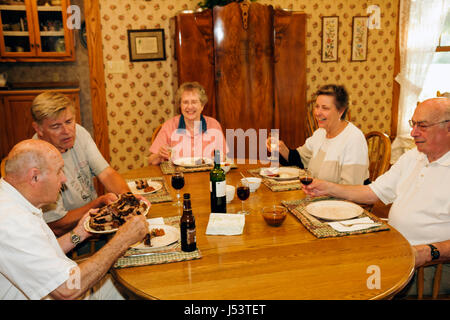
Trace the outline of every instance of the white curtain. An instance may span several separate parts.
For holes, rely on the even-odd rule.
[[[409,135],[410,129],[408,121],[412,116],[416,106],[430,65],[439,41],[439,37],[443,29],[446,15],[449,9],[450,0],[400,0],[400,24],[399,28],[400,41],[399,45],[400,53],[400,72],[395,79],[400,85],[400,91],[398,117],[398,125],[397,138],[405,137]]]

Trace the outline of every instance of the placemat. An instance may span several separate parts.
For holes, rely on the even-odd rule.
[[[201,252],[198,248],[194,251],[190,252],[185,252],[181,251],[181,245],[179,241],[172,245],[160,248],[136,249],[131,248],[127,250],[123,256],[117,260],[113,267],[118,269],[122,268],[140,266],[169,263],[183,261],[198,259],[202,258]],[[164,218],[164,224],[179,228],[179,224],[180,216],[173,216],[175,217]],[[126,256],[131,254],[149,254],[142,256]]]
[[[153,193],[141,195],[144,197],[152,203],[159,203],[173,201],[172,197],[169,192],[168,190],[169,190],[165,181],[163,177],[159,177],[142,177],[134,179],[126,179],[126,182],[133,182],[140,179],[145,180],[150,180],[161,183],[163,187],[159,190]]]
[[[175,168],[177,168],[181,171],[185,173],[195,172],[210,171],[213,169],[213,165],[205,165],[194,167],[189,167],[177,166],[172,163],[172,162],[168,161],[164,161],[160,163],[160,167],[163,174],[172,174],[175,172]],[[236,169],[237,165],[233,162],[230,169]]]
[[[303,199],[291,201],[280,201],[292,214],[298,218],[301,222],[312,234],[318,238],[337,237],[349,235],[360,234],[391,230],[381,219],[364,209],[364,211],[358,218],[368,217],[378,223],[382,224],[371,228],[361,230],[346,232],[339,232],[331,227],[327,222],[330,222],[312,216],[306,211],[305,207],[311,202],[327,200],[343,200],[331,197],[318,197],[310,199]]]
[[[262,181],[271,191],[276,192],[294,190],[298,190],[302,189],[302,185],[299,180],[283,181],[279,181],[262,176],[259,174],[260,170],[264,167],[260,167],[262,168],[252,169],[248,170],[249,173],[256,177],[262,178]],[[294,168],[301,169],[300,168],[293,166],[290,167]]]

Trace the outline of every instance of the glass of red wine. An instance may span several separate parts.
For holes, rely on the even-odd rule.
[[[313,179],[313,177],[310,171],[306,169],[300,171],[300,176],[299,174],[300,182],[305,186],[306,186],[312,183]],[[311,196],[307,195],[306,197],[309,201],[310,197]]]
[[[182,204],[180,200],[180,190],[184,187],[185,183],[183,172],[179,171],[177,171],[172,175],[171,180],[171,184],[173,188],[177,190],[177,202],[172,205],[179,207],[182,207]]]
[[[248,185],[244,185],[241,181],[241,183],[239,183],[236,190],[238,198],[241,200],[241,211],[237,212],[239,214],[244,214],[246,215],[250,213],[249,211],[244,210],[244,201],[248,199],[250,195],[250,189]]]

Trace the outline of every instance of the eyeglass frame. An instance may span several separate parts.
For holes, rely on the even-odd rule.
[[[411,119],[412,120],[408,120],[408,124],[409,124],[411,128],[414,128],[416,125],[418,129],[423,130],[435,125],[447,122],[449,122],[450,120],[445,120],[431,124],[427,125],[424,125],[420,123],[425,121],[420,121],[416,122]]]

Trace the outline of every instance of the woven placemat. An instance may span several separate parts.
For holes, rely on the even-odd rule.
[[[260,170],[263,168],[259,168],[255,169],[252,169],[248,170],[249,173],[256,177],[262,178],[262,181],[271,191],[276,192],[294,190],[298,190],[302,189],[302,185],[299,180],[283,181],[279,181],[265,177],[260,175]],[[290,167],[292,168],[301,169],[299,168],[294,166]]]
[[[150,265],[170,263],[190,260],[199,259],[202,257],[201,253],[199,249],[191,252],[185,252],[181,251],[181,245],[179,241],[174,244],[160,248],[138,249],[129,248],[122,257],[117,260],[113,267],[118,269],[121,268]],[[178,228],[179,224],[180,216],[173,216],[175,217],[164,218],[164,223]],[[142,256],[126,256],[132,254],[149,254]]]
[[[162,184],[162,188],[159,190],[153,193],[145,194],[142,196],[144,197],[152,203],[159,203],[173,201],[172,197],[169,192],[168,189],[167,185],[163,177],[159,177],[142,177],[134,179],[126,179],[126,182],[133,182],[140,179],[145,180],[151,180]]]
[[[359,234],[363,234],[375,232],[391,230],[381,219],[364,209],[363,213],[358,218],[368,217],[374,221],[382,224],[373,227],[361,230],[345,232],[340,232],[334,229],[324,220],[314,217],[307,212],[305,208],[311,202],[327,200],[343,200],[330,197],[316,197],[318,198],[296,200],[292,201],[280,201],[292,214],[298,218],[301,222],[312,234],[318,238],[337,237]]]
[[[213,169],[213,165],[205,165],[194,167],[189,167],[177,166],[172,163],[173,162],[167,161],[165,161],[160,163],[160,167],[163,174],[172,174],[175,172],[175,168],[176,168],[185,173],[195,172],[210,171]],[[231,169],[236,169],[237,167],[238,166],[234,163],[231,164]]]

